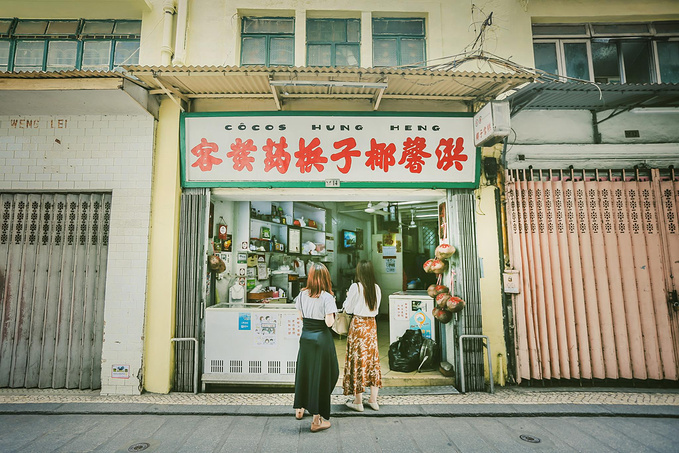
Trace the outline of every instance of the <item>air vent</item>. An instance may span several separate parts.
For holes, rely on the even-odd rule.
[[[243,361],[239,360],[231,360],[230,363],[229,368],[229,372],[232,373],[242,373],[243,371]]]
[[[626,130],[624,131],[626,139],[627,138],[639,138],[640,136],[639,130]]]
[[[262,372],[262,362],[260,361],[250,361],[249,364],[249,373],[254,374],[261,374]]]
[[[210,367],[211,374],[212,373],[223,373],[224,371],[224,361],[222,360],[211,360]]]
[[[281,374],[281,362],[279,361],[269,361],[268,364],[268,373],[271,374]]]
[[[287,374],[294,374],[296,371],[296,361],[288,361],[287,364]]]

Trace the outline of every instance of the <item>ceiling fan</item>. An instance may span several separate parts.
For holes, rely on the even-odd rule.
[[[364,212],[370,214],[386,216],[389,214],[385,209],[389,206],[389,202],[379,202],[375,204],[368,202],[367,206],[362,209],[358,209],[339,211],[341,213]]]

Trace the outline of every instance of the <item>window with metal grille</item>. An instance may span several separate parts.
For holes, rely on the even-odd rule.
[[[356,19],[307,19],[307,66],[357,67],[360,63],[360,20]]]
[[[86,70],[111,70],[118,66],[139,64],[139,41],[142,21],[120,20],[36,20],[0,19],[0,71],[53,71],[81,69]]]
[[[563,24],[533,24],[535,67],[551,74],[600,83],[679,83],[679,21],[649,23]]]
[[[290,66],[294,65],[294,18],[260,18],[246,17],[242,20],[241,43],[241,65]]]
[[[438,240],[436,232],[433,228],[426,226],[422,226],[421,230],[423,237],[423,245],[426,247],[436,246]]]
[[[425,60],[425,32],[424,19],[413,19],[377,18],[372,22],[373,44],[373,66],[378,67],[394,66],[423,65]]]

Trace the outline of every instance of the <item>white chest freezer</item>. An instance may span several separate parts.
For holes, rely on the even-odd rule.
[[[203,379],[203,391],[206,383],[253,384],[294,384],[297,355],[302,328],[302,322],[293,304],[265,304],[250,306],[250,304],[218,304],[205,310],[205,338]]]
[[[423,334],[426,338],[435,338],[434,333],[434,319],[432,313],[434,306],[434,302],[433,298],[429,296],[425,290],[410,290],[396,292],[389,295],[389,315],[390,337],[390,344],[397,340],[407,329],[414,328],[418,328],[422,330]]]

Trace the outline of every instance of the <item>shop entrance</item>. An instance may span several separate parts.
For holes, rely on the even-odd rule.
[[[384,190],[378,189],[346,190],[341,189],[308,191],[299,189],[213,189],[210,194],[210,216],[207,228],[209,238],[207,248],[222,258],[224,270],[213,275],[206,302],[203,387],[211,383],[293,384],[298,336],[294,298],[305,285],[308,264],[320,260],[329,270],[338,307],[342,307],[349,286],[354,282],[356,265],[361,258],[372,261],[382,293],[378,321],[378,340],[385,386],[424,385],[452,385],[453,379],[433,370],[414,373],[400,373],[389,371],[388,346],[409,327],[408,320],[393,319],[394,294],[413,298],[412,309],[420,308],[428,318],[433,336],[440,345],[443,338],[432,315],[433,301],[426,293],[427,286],[437,280],[435,276],[424,272],[422,264],[433,256],[439,240],[438,202],[445,199],[446,190]],[[346,337],[336,337],[336,345],[341,368],[344,362]],[[223,344],[233,345],[228,354]]]

